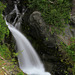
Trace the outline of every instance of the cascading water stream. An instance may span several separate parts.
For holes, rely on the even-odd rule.
[[[5,17],[6,25],[7,23],[8,27],[15,39],[18,51],[18,57],[17,55],[18,58],[19,66],[23,72],[28,74],[29,75],[52,75],[50,73],[46,72],[45,71],[44,67],[39,57],[30,43],[27,39],[20,31],[15,28],[17,27],[15,27],[11,24],[8,22],[7,22],[6,18],[8,17]],[[22,15],[23,17],[24,13],[23,13],[18,19],[21,24]],[[20,12],[18,11],[17,6],[16,4],[14,10],[17,10],[16,13]],[[14,24],[18,26],[18,22],[16,22],[16,18],[13,23]],[[13,11],[10,13],[13,14]],[[16,17],[17,19],[17,16]]]
[[[19,65],[21,69],[23,72],[31,75],[31,74],[34,75],[32,74],[37,75],[51,75],[49,73],[45,72],[43,65],[39,58],[34,49],[29,42],[26,37],[23,37],[25,36],[12,26],[10,24],[6,23],[7,24],[9,29],[12,33],[16,41],[18,49],[18,54],[17,58],[18,56]]]

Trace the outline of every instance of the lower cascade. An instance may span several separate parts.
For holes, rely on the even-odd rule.
[[[6,25],[7,24],[9,29],[14,37],[15,38],[18,50],[18,57],[17,55],[18,59],[19,65],[20,68],[23,72],[28,74],[29,75],[52,75],[50,73],[46,72],[45,73],[45,69],[39,57],[30,43],[24,35],[13,26],[9,23],[6,21]]]

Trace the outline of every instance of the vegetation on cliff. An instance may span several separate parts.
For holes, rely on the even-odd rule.
[[[9,31],[6,24],[5,25],[5,21],[3,19],[2,12],[6,6],[4,5],[0,2],[0,55],[3,56],[3,57],[8,59],[9,57],[10,59],[10,52],[8,48],[4,42],[5,41],[5,37],[8,37],[9,33]]]
[[[66,26],[66,24],[70,23],[69,22],[70,16],[71,7],[72,3],[70,2],[73,0],[28,0],[29,2],[29,8],[32,8],[33,10],[37,10],[41,12],[45,22],[49,25],[51,26],[51,31],[52,33],[56,32],[59,33],[63,31]]]
[[[68,45],[65,45],[62,41],[61,44],[61,48],[63,53],[65,53],[63,56],[62,54],[63,58],[61,58],[61,62],[63,62],[69,65],[70,65],[72,66],[68,66],[68,71],[72,73],[74,75],[75,75],[75,38],[71,38],[70,41],[71,42],[70,45],[66,46]],[[66,70],[66,75],[68,73]]]

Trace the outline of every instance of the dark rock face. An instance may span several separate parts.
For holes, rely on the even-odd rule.
[[[35,36],[34,34],[35,39],[36,37],[37,34],[37,36],[42,38],[43,39],[43,43],[47,45],[49,47],[54,47],[55,45],[55,39],[54,35],[51,35],[49,29],[50,29],[49,25],[46,25],[42,18],[41,13],[37,11],[34,11],[30,16],[29,21],[30,25],[34,27],[36,29],[37,33]]]

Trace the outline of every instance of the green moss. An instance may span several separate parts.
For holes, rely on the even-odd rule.
[[[6,6],[4,5],[0,2],[0,42],[4,39],[5,35],[8,35],[9,33],[9,31],[6,25],[4,20],[3,19],[2,12]]]

